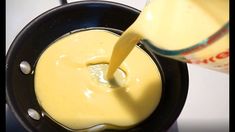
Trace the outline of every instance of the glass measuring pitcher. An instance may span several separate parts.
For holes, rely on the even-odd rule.
[[[229,69],[229,0],[150,0],[147,4],[143,11],[140,15],[136,21],[134,25],[142,30],[137,31],[141,34],[143,43],[149,48],[156,53],[160,55],[178,60],[184,62],[198,65],[214,70],[222,72],[228,73]]]

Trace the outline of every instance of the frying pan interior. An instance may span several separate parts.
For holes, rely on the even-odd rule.
[[[58,125],[45,116],[41,117],[39,121],[30,118],[27,111],[31,107],[40,113],[41,109],[36,99],[34,91],[34,76],[33,72],[40,54],[54,41],[63,35],[75,30],[96,27],[107,28],[123,31],[129,27],[135,20],[138,17],[139,11],[131,7],[116,3],[103,1],[84,1],[82,2],[76,2],[57,7],[44,13],[29,23],[16,37],[8,51],[6,58],[6,95],[7,103],[14,114],[24,127],[29,131],[51,132],[53,131],[64,132],[66,129]],[[181,111],[185,102],[188,90],[188,72],[186,64],[172,60],[153,54],[142,46],[153,58],[160,69],[163,80],[164,90],[159,106],[150,117],[140,124],[133,128],[125,131],[135,132],[144,131],[165,131],[175,122]],[[32,70],[32,74],[25,75],[20,70],[19,66],[22,61],[27,61],[31,66]]]

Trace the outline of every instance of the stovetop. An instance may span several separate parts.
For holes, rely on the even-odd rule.
[[[176,123],[171,127],[169,131],[174,132],[189,132],[193,129],[196,131],[213,131],[228,132],[229,130],[229,75],[213,71],[196,66],[192,65],[188,65],[189,75],[189,89],[187,99],[184,107]],[[17,0],[7,0],[6,3],[6,52],[13,40],[23,27],[33,19],[42,13],[52,8],[60,5],[60,0],[21,0],[20,2]],[[10,110],[6,106],[6,124],[7,132],[16,131],[21,132],[25,131],[21,125],[15,119]],[[108,0],[125,4],[136,8],[141,10],[144,6],[147,0]],[[79,0],[68,0],[68,2],[73,2]]]

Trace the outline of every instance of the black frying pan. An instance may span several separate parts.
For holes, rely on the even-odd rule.
[[[63,5],[50,10],[44,13],[29,23],[16,37],[8,51],[6,58],[6,97],[7,103],[14,114],[20,122],[28,131],[51,132],[63,132],[68,130],[58,125],[45,116],[38,121],[34,120],[28,116],[27,109],[32,108],[40,112],[41,109],[36,99],[34,91],[34,74],[25,75],[20,70],[19,66],[22,61],[27,60],[32,67],[32,70],[34,70],[37,60],[40,55],[50,43],[65,34],[75,30],[96,27],[107,28],[116,33],[120,33],[126,29],[135,21],[140,11],[131,7],[117,3],[101,1],[85,1],[81,2],[77,2]],[[144,131],[153,132],[158,132],[165,131],[175,122],[183,107],[185,102],[188,90],[188,72],[186,64],[165,58],[152,53],[143,46],[145,45],[140,45],[155,61],[155,62],[161,70],[161,75],[163,79],[163,94],[159,105],[152,115],[142,123],[133,128],[125,131],[136,132],[140,132]]]

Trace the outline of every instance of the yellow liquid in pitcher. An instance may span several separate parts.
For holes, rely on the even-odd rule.
[[[53,119],[67,128],[75,130],[86,128],[99,124],[105,123],[127,127],[136,125],[148,117],[156,108],[160,101],[162,89],[162,83],[160,74],[156,65],[150,57],[143,50],[136,46],[114,75],[115,82],[108,82],[105,77],[108,66],[108,61],[110,57],[115,43],[119,37],[114,34],[104,30],[88,30],[71,34],[55,42],[45,50],[38,61],[35,72],[35,92],[39,103],[47,114]]]
[[[214,33],[222,27],[229,19],[229,0],[152,0],[144,9],[143,11],[134,23],[124,32],[119,40],[115,46],[112,57],[110,60],[110,66],[107,78],[112,78],[112,75],[114,72],[132,49],[136,43],[142,39],[147,39],[153,44],[160,48],[171,50],[176,50],[186,48],[191,46],[205,39]],[[227,70],[226,66],[228,66],[229,34],[228,34],[223,37],[210,46],[192,55],[185,57],[192,63],[200,64],[206,66],[210,65],[214,65],[215,69],[220,68],[226,65],[224,70]],[[191,59],[196,58],[197,60]]]

